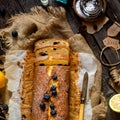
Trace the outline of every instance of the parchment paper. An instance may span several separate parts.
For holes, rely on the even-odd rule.
[[[5,65],[5,70],[6,78],[8,79],[7,88],[11,93],[12,91],[12,95],[9,101],[9,109],[8,114],[9,112],[8,120],[21,120],[21,112],[20,105],[21,101],[20,94],[22,90],[21,87],[21,83],[20,85],[21,81],[22,73],[24,69],[24,67],[20,67],[18,63],[24,63],[24,59],[26,55],[26,51],[24,50],[16,50],[12,51],[9,51],[6,55],[5,62],[4,67]]]

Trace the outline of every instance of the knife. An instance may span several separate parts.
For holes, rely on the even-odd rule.
[[[82,91],[81,100],[80,109],[79,116],[79,120],[84,120],[84,110],[86,98],[87,93],[88,79],[88,75],[87,71],[84,75],[82,87]]]

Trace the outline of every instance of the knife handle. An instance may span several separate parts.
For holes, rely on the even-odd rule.
[[[80,104],[80,108],[79,115],[79,120],[84,120],[84,104]]]

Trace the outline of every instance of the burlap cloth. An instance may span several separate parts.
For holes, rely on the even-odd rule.
[[[13,49],[17,49],[15,50],[22,49],[32,49],[34,42],[40,39],[49,38],[56,38],[61,37],[59,38],[69,39],[70,44],[73,51],[80,52],[90,53],[90,54],[94,55],[90,48],[86,42],[82,35],[78,34],[79,35],[74,35],[68,23],[66,18],[66,14],[65,10],[61,7],[60,8],[50,7],[49,7],[46,12],[42,7],[34,7],[36,8],[32,8],[30,13],[26,14],[20,14],[12,17],[9,21],[10,26],[4,29],[1,29],[0,31],[0,35],[2,38],[3,42],[7,45],[9,49],[7,50]],[[92,112],[93,110],[92,120],[104,120],[106,115],[107,108],[106,106],[106,102],[104,98],[101,94],[101,78],[102,70],[100,62],[96,59],[95,60],[95,61],[97,65],[97,71],[95,75],[94,85],[93,85],[90,96],[91,97],[92,105]],[[15,30],[18,32],[18,36],[14,38],[11,34],[13,30]]]

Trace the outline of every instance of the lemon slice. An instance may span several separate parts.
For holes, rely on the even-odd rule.
[[[117,95],[112,96],[109,102],[109,105],[112,110],[116,112],[120,113],[120,94],[115,94]]]
[[[6,81],[6,79],[4,74],[1,70],[0,72],[0,88],[1,88],[5,87]]]

